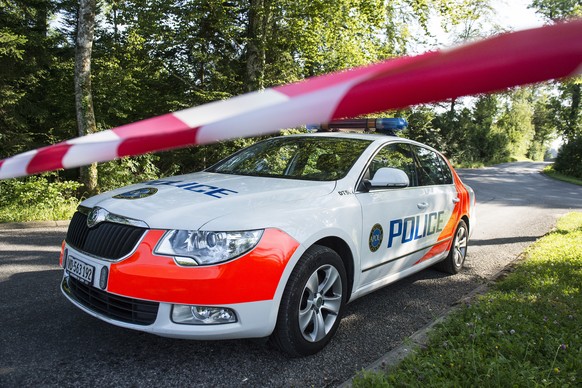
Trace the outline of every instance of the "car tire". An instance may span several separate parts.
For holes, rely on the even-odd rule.
[[[294,269],[288,281],[280,304],[276,327],[271,337],[272,343],[282,351],[294,357],[310,355],[318,352],[328,344],[338,328],[347,296],[347,279],[344,265],[339,255],[331,249],[323,246],[314,245],[305,252]]]
[[[466,257],[469,233],[468,235],[468,228],[464,220],[460,220],[457,226],[451,248],[446,259],[434,265],[436,269],[450,274],[457,274],[463,266]]]

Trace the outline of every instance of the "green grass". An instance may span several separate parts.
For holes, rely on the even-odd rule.
[[[554,170],[553,166],[547,166],[542,172],[546,175],[557,180],[563,181],[574,184],[578,185],[582,185],[582,179],[580,179],[570,176],[559,173]]]
[[[455,387],[466,386],[495,387],[503,386],[526,387],[574,387],[582,384],[582,213],[570,213],[559,221],[556,230],[539,240],[526,251],[525,258],[507,277],[500,281],[487,293],[476,298],[451,314],[444,322],[431,331],[427,348],[414,353],[388,372],[362,372],[353,380],[354,387],[380,387],[385,386],[408,387],[441,386]]]

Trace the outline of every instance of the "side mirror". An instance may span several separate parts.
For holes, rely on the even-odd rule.
[[[374,175],[373,179],[365,183],[366,187],[371,188],[404,188],[409,186],[410,182],[408,177],[406,173],[400,169],[392,168],[384,167],[386,168],[380,168]]]

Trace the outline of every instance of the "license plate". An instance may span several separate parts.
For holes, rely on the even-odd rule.
[[[69,256],[67,259],[67,270],[70,275],[78,279],[87,284],[92,284],[95,270],[95,267],[89,265],[73,257]]]

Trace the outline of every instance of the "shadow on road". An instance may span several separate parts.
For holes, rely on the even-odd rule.
[[[536,241],[543,236],[519,236],[517,237],[498,238],[488,239],[472,239],[470,242],[470,246],[486,246],[501,245],[519,243],[530,243]]]

